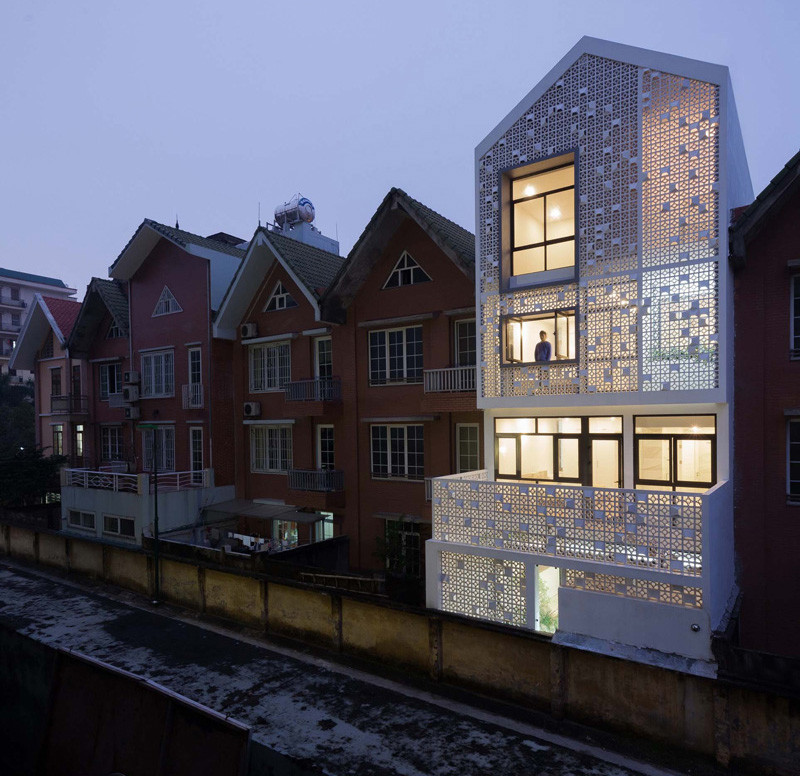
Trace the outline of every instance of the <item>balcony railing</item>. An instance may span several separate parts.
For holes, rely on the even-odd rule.
[[[285,386],[285,400],[290,401],[337,401],[341,399],[341,380],[337,377],[332,378],[316,378],[289,382]]]
[[[460,544],[598,562],[610,565],[653,569],[672,575],[700,577],[703,569],[703,515],[705,494],[587,487],[557,484],[550,485],[488,480],[486,470],[433,480],[433,538]]]
[[[0,322],[0,331],[4,332],[13,333],[19,333],[21,330],[21,325],[17,324],[9,323],[7,324]]]
[[[424,393],[449,392],[467,392],[476,390],[476,367],[472,365],[438,369],[424,370]]]
[[[0,305],[4,306],[13,307],[19,309],[24,309],[27,305],[25,301],[20,299],[11,299],[10,297],[0,296]]]
[[[67,394],[69,395],[51,395],[51,412],[55,414],[84,414],[88,413],[88,397],[85,395]]]
[[[310,470],[292,469],[288,471],[288,486],[290,490],[325,492],[338,492],[344,490],[344,483],[343,472],[339,470],[332,470],[314,469]]]
[[[131,474],[113,471],[78,469],[63,469],[62,486],[143,494],[154,493],[154,476],[148,473]],[[208,487],[213,487],[213,475],[210,469],[190,471],[158,473],[158,493]]]
[[[203,408],[204,402],[203,385],[200,383],[190,383],[182,386],[183,404],[183,409],[194,409]]]

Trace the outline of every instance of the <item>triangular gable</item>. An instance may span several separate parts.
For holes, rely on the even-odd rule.
[[[45,299],[37,293],[31,306],[15,345],[9,364],[9,368],[33,371],[36,358],[48,335],[53,334],[55,339],[62,347],[66,347],[66,338]],[[80,303],[73,302],[78,308]]]
[[[154,317],[182,312],[182,308],[177,301],[174,295],[169,288],[165,285],[157,302],[152,315]]]
[[[264,308],[264,312],[269,311],[274,311],[286,309],[298,306],[298,304],[287,290],[286,290],[281,281],[278,281]]]
[[[126,338],[128,334],[128,309],[127,290],[124,283],[120,281],[92,278],[87,290],[67,345],[72,355],[79,358],[87,356],[93,342],[98,338],[108,337],[110,328],[101,329],[109,315],[111,319],[110,327],[115,327],[120,333],[120,338]]]
[[[384,289],[393,288],[412,285],[425,282],[430,282],[431,278],[408,252],[404,250],[401,255],[383,286]]]

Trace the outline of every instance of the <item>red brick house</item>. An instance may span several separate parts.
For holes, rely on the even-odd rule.
[[[350,537],[352,566],[361,569],[386,568],[404,576],[423,577],[424,541],[430,537],[429,478],[455,471],[478,469],[481,458],[482,418],[475,405],[474,235],[396,188],[387,194],[350,253],[344,266],[323,300],[323,318],[334,322],[333,352],[342,364],[343,424],[346,431],[337,447],[337,457],[345,462],[345,491],[349,495],[342,528]]]
[[[233,496],[233,441],[229,342],[212,339],[212,319],[244,254],[240,239],[221,233],[204,237],[145,219],[109,269],[110,281],[94,280],[87,289],[72,347],[86,356],[92,371],[89,414],[92,424],[93,466],[65,470],[62,483],[62,519],[66,529],[85,529],[112,539],[140,541],[143,531],[152,529],[151,473],[155,466],[159,473],[159,508],[162,530],[195,523],[204,507]]]
[[[739,213],[731,230],[731,262],[735,270],[735,527],[736,549],[740,566],[741,609],[739,619],[739,644],[746,648],[800,659],[800,585],[795,564],[800,551],[800,153],[794,156],[751,205]]]

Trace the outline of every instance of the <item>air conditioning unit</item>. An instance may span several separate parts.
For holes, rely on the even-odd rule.
[[[136,420],[140,418],[140,407],[125,407],[125,419],[130,420]]]
[[[139,390],[138,386],[134,385],[127,385],[123,386],[122,393],[123,401],[128,402],[135,402],[139,400]]]
[[[259,417],[261,414],[261,406],[260,402],[244,402],[244,413],[245,417]]]
[[[123,383],[128,384],[138,384],[140,381],[140,375],[138,371],[125,371],[123,374]]]
[[[253,338],[258,336],[258,329],[256,323],[246,323],[241,325],[241,338],[244,339]]]

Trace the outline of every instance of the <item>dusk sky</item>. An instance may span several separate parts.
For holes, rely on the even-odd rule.
[[[62,278],[82,296],[91,275],[102,277],[145,216],[172,225],[177,214],[182,228],[205,235],[221,230],[249,239],[257,224],[259,201],[263,220],[271,220],[275,206],[300,191],[316,204],[318,229],[339,239],[345,255],[390,187],[396,186],[474,232],[473,148],[584,34],[726,65],[730,68],[754,189],[758,193],[800,147],[800,4],[795,1],[729,2],[632,1],[476,2],[469,0],[381,2],[251,2],[247,0],[102,1],[4,0],[0,9],[0,266]]]

